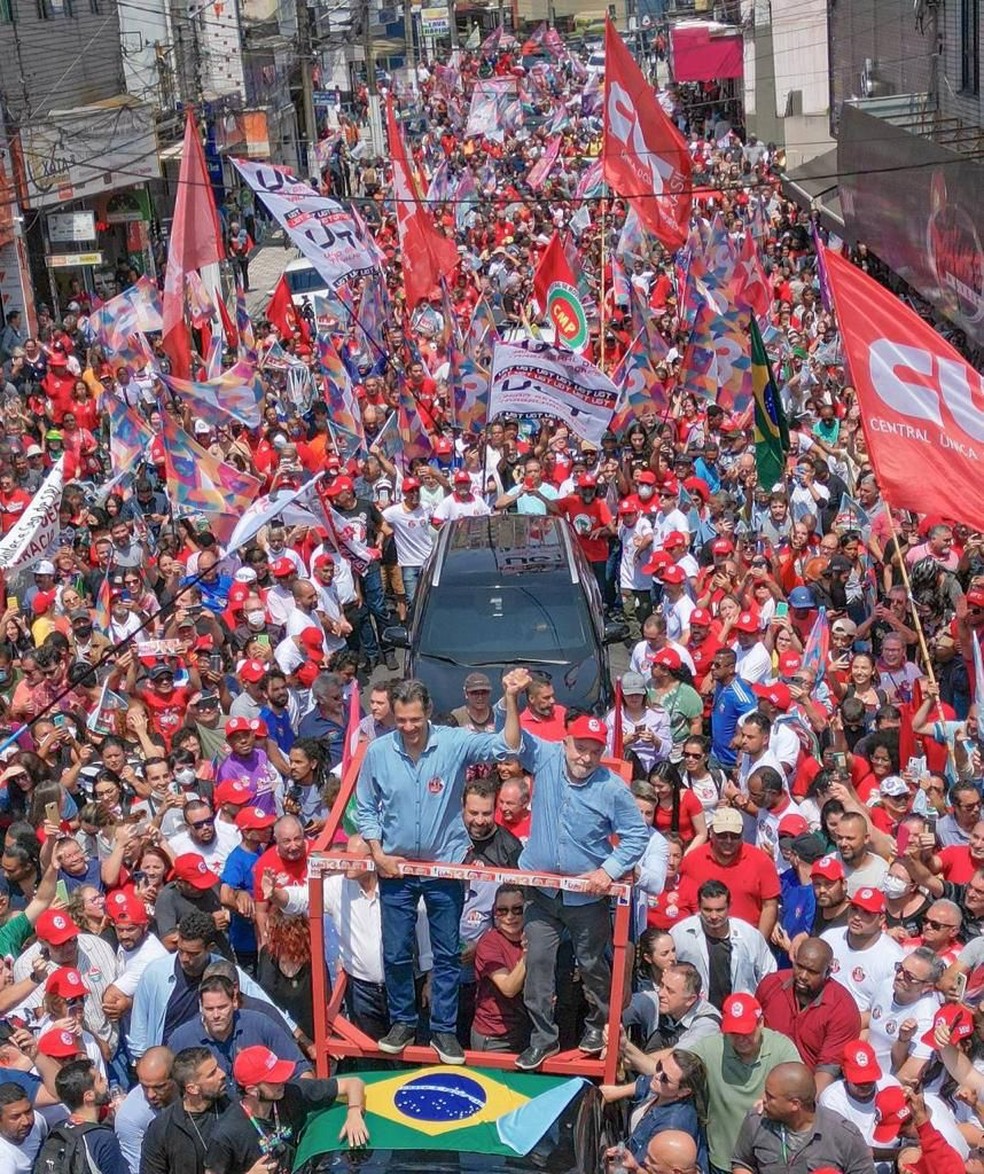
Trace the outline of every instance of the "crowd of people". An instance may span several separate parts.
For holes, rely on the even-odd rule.
[[[262,426],[196,416],[160,385],[163,351],[138,370],[90,341],[81,302],[27,338],[14,314],[0,338],[5,386],[0,444],[0,538],[13,530],[63,452],[73,461],[51,550],[5,580],[0,639],[0,919],[0,1172],[135,1174],[270,1174],[289,1169],[309,1109],[344,1100],[346,1142],[366,1145],[366,1088],[356,1075],[316,1079],[314,967],[345,983],[343,1012],[386,1058],[429,1042],[442,1064],[463,1064],[466,1051],[514,1053],[517,1068],[533,1072],[562,1051],[619,1052],[620,1081],[601,1089],[625,1128],[609,1169],[741,1174],[984,1171],[984,829],[973,649],[984,634],[984,537],[951,518],[910,516],[881,500],[831,311],[824,308],[808,216],[780,196],[775,151],[743,133],[734,106],[712,85],[668,90],[694,162],[695,224],[757,254],[769,290],[766,335],[792,434],[785,470],[762,485],[749,415],[695,395],[688,380],[686,272],[650,237],[621,255],[629,294],[613,278],[627,204],[578,190],[602,143],[598,80],[567,52],[527,54],[503,37],[420,75],[407,132],[422,174],[445,173],[431,210],[462,258],[448,292],[407,310],[388,163],[343,147],[350,186],[379,247],[391,304],[381,347],[352,319],[329,327],[356,380],[365,445],[356,457],[340,453],[326,403],[297,393],[296,367],[319,379],[308,330],[255,323],[256,347],[284,359],[265,366]],[[425,685],[403,677],[385,628],[408,613],[439,527],[492,512],[566,517],[595,576],[608,617],[625,622],[624,669],[606,713],[564,708],[561,678],[517,666],[499,680],[471,671],[457,709],[435,715]],[[662,340],[656,396],[592,446],[555,418],[496,418],[477,436],[455,428],[447,337],[492,311],[485,338],[528,321],[533,274],[555,230],[568,234],[596,323],[587,353],[614,375],[631,344],[634,301]],[[158,444],[122,479],[110,468],[106,397],[118,397],[158,431],[169,414],[215,456],[262,479],[265,493],[322,474],[323,496],[373,559],[355,562],[325,526],[273,519],[241,549],[223,551],[208,522],[174,510]],[[524,90],[497,137],[464,138],[465,94],[487,77],[519,77]],[[612,887],[632,885],[632,967],[618,1039],[611,1037]],[[308,857],[329,821],[350,866],[323,878],[325,960],[311,958]],[[557,887],[408,876],[406,860],[511,868],[558,877]],[[429,458],[383,442],[396,407],[409,394],[426,428]],[[355,740],[365,743],[355,796],[341,825],[336,800]],[[525,180],[553,132],[563,136],[555,166],[536,192]]]

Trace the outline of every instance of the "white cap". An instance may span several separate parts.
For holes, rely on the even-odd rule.
[[[28,457],[43,456],[43,451],[38,445],[34,444],[28,447],[25,455]]]
[[[234,581],[241,583],[251,583],[256,582],[258,577],[256,571],[251,567],[244,566],[238,569],[234,575]]]
[[[211,430],[208,424],[203,420],[200,419],[195,421],[194,430],[197,433],[209,433]]]
[[[36,575],[55,575],[55,568],[52,562],[47,560],[40,560],[36,565],[33,573]]]

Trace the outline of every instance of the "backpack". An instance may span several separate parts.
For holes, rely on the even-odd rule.
[[[92,1164],[83,1139],[86,1132],[101,1128],[99,1124],[88,1122],[78,1125],[64,1122],[50,1130],[40,1148],[32,1168],[32,1174],[100,1174]]]

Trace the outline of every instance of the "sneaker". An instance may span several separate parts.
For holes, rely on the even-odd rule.
[[[599,1054],[603,1051],[604,1043],[603,1033],[600,1029],[592,1027],[586,1027],[578,1046],[578,1050],[586,1054]]]
[[[416,1032],[415,1026],[407,1023],[398,1023],[393,1025],[388,1033],[378,1041],[378,1046],[381,1051],[391,1055],[399,1054],[414,1040]]]
[[[433,1033],[431,1040],[431,1045],[437,1053],[443,1063],[451,1065],[459,1065],[465,1063],[465,1054],[456,1036],[452,1033]]]
[[[518,1056],[515,1062],[516,1068],[525,1071],[534,1071],[540,1067],[544,1061],[560,1053],[559,1044],[555,1042],[551,1045],[543,1047],[531,1046]]]
[[[397,655],[394,649],[389,649],[384,652],[384,663],[388,671],[396,671],[398,667]]]

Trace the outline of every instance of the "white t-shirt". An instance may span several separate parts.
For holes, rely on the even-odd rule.
[[[835,1111],[858,1128],[867,1147],[875,1147],[874,1130],[879,1121],[876,1114],[874,1095],[869,1101],[863,1102],[851,1096],[844,1081],[838,1079],[822,1090],[818,1097],[818,1104],[823,1107]],[[889,1075],[884,1075],[876,1083],[876,1091],[880,1092],[889,1087],[900,1087],[899,1081]],[[893,1143],[877,1143],[880,1148],[895,1148],[898,1144],[897,1140]]]
[[[422,566],[431,552],[434,538],[433,530],[430,524],[431,511],[422,505],[408,512],[401,503],[389,507],[382,512],[383,519],[393,528],[399,566],[417,569]]]
[[[168,848],[174,857],[188,853],[196,853],[202,856],[208,867],[219,877],[230,853],[241,841],[241,835],[234,826],[217,820],[215,824],[215,838],[210,844],[202,845],[193,840],[189,831],[179,832],[168,841]]]
[[[790,799],[780,810],[770,811],[760,807],[756,819],[756,845],[764,851],[772,856],[779,873],[786,871],[790,866],[780,853],[778,830],[781,820],[790,815],[801,815],[805,820],[806,816],[798,804]]]
[[[684,593],[680,598],[673,602],[664,596],[661,607],[667,625],[667,638],[671,641],[678,641],[683,634],[689,630],[690,618],[696,607],[694,602]]]
[[[738,648],[737,652],[736,667],[737,675],[749,685],[765,683],[773,675],[772,659],[763,642],[759,641],[747,649]]]
[[[871,1002],[868,1041],[875,1051],[879,1063],[885,1072],[892,1069],[892,1047],[897,1042],[900,1024],[907,1019],[917,1019],[918,1027],[909,1045],[908,1056],[927,1061],[933,1054],[934,1048],[922,1042],[922,1036],[932,1028],[933,1018],[940,1005],[940,999],[932,993],[923,996],[912,1005],[898,1006],[893,997],[894,978],[886,981],[876,992]]]
[[[129,997],[133,997],[143,973],[148,965],[168,952],[155,934],[149,933],[135,950],[129,951],[120,946],[117,947],[117,960],[119,967],[119,972],[113,984],[116,988]]]
[[[643,573],[642,569],[648,561],[652,546],[639,550],[636,545],[636,539],[644,539],[652,535],[653,529],[648,519],[640,516],[632,527],[621,523],[618,528],[618,537],[621,543],[621,551],[619,573],[619,586],[621,591],[645,591],[649,589],[652,581],[650,576]]]
[[[889,864],[885,859],[872,853],[868,853],[868,859],[861,868],[844,865],[846,877],[848,895],[852,896],[860,889],[865,887],[880,888],[881,884],[888,872]]]
[[[656,653],[649,645],[648,641],[643,639],[636,644],[631,653],[629,668],[631,672],[639,673],[648,679],[651,673],[652,663]],[[688,667],[692,674],[697,672],[690,651],[683,645],[667,639],[665,646],[673,649],[681,658],[682,663]]]
[[[832,977],[848,990],[862,1014],[868,1011],[875,996],[885,982],[894,977],[895,963],[905,957],[905,953],[900,945],[884,933],[870,946],[863,950],[854,950],[848,945],[848,927],[836,927],[824,932],[820,937],[830,945],[834,956],[831,969]]]
[[[0,1170],[5,1174],[31,1174],[33,1164],[41,1145],[48,1133],[48,1126],[36,1110],[34,1116],[34,1123],[30,1132],[24,1142],[17,1146],[0,1136]]]
[[[435,521],[442,523],[462,518],[486,516],[491,513],[490,508],[481,497],[474,497],[463,501],[453,494],[444,498],[434,509],[432,516]]]

